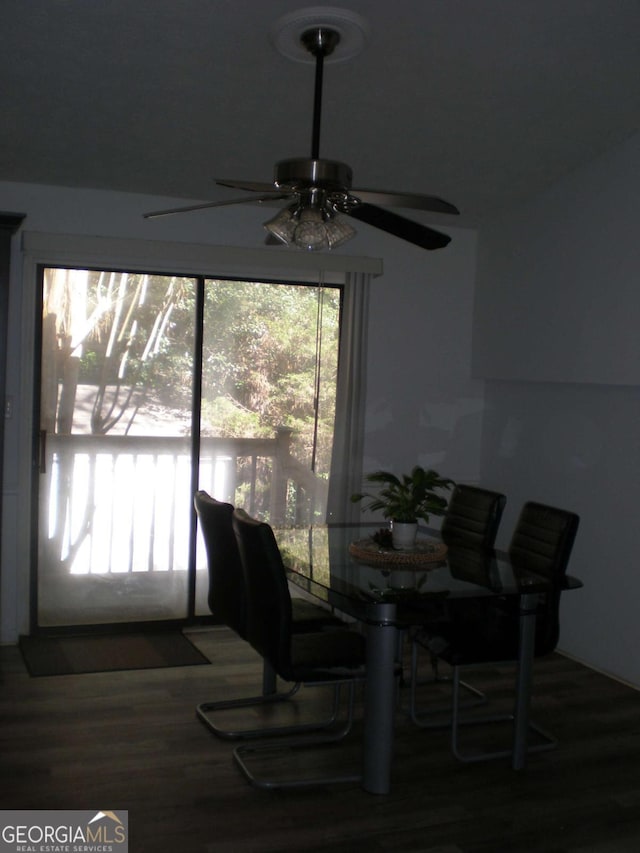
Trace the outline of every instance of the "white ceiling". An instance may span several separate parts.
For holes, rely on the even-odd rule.
[[[371,29],[367,46],[356,58],[326,65],[321,157],[347,162],[354,170],[354,186],[440,195],[460,207],[464,222],[474,223],[541,189],[640,130],[640,0],[336,0],[332,5],[363,15]],[[310,154],[314,65],[290,61],[275,50],[268,34],[279,17],[314,4],[298,0],[2,0],[0,7],[0,118],[0,180],[111,189],[188,199],[236,198],[239,192],[215,187],[213,177],[270,182],[275,161]]]

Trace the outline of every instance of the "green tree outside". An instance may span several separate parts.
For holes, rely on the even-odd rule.
[[[292,430],[292,454],[320,477],[329,477],[336,397],[341,291],[336,287],[209,279],[205,280],[201,425],[204,436],[255,438],[273,437],[278,427]],[[192,406],[196,282],[194,278],[108,271],[49,269],[45,272],[43,327],[49,330],[43,347],[43,370],[50,373],[48,404],[51,431],[69,432],[78,385],[95,389],[90,431],[100,435],[134,422],[148,400],[189,413]]]

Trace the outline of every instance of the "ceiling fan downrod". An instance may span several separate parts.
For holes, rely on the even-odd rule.
[[[300,40],[309,53],[315,57],[316,61],[312,136],[311,147],[311,160],[319,160],[321,114],[322,100],[324,59],[332,53],[340,40],[340,34],[335,30],[324,27],[317,27],[306,31],[300,36]]]

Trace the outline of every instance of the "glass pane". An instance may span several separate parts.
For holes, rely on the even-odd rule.
[[[252,282],[207,280],[204,313],[200,486],[218,498],[246,508],[249,513],[275,524],[304,523],[324,517],[334,428],[341,292],[339,288]]]
[[[42,450],[45,469],[40,481],[40,547],[38,571],[38,617],[40,626],[66,625],[181,618],[187,613],[187,573],[191,488],[190,475],[193,350],[196,285],[193,279],[111,271],[51,269],[44,270],[41,408]]]

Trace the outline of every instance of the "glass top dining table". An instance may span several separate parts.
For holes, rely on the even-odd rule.
[[[527,738],[535,641],[535,613],[539,595],[552,588],[552,581],[527,566],[514,565],[506,552],[444,546],[437,532],[426,528],[419,531],[416,550],[409,552],[397,552],[373,540],[380,526],[331,524],[299,528],[276,529],[275,533],[290,582],[308,594],[359,621],[364,627],[367,640],[367,660],[364,699],[364,719],[362,787],[370,793],[384,794],[389,792],[391,783],[396,692],[398,634],[409,627],[422,624],[438,603],[451,599],[514,596],[519,602],[519,644],[513,738],[512,767],[521,770],[526,764]],[[577,579],[567,576],[562,587],[568,590],[582,585]]]

